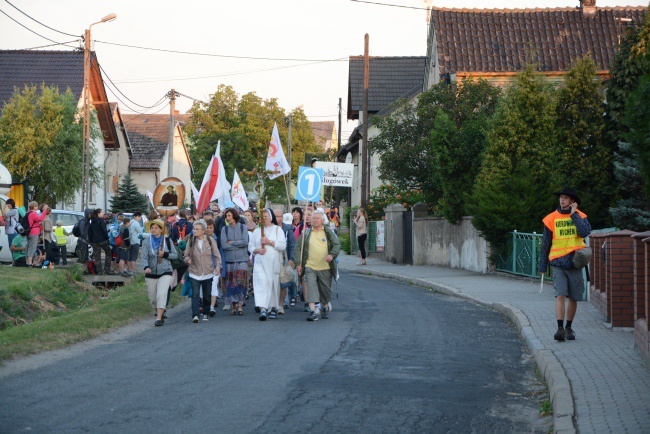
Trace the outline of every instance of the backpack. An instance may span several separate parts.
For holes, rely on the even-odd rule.
[[[185,239],[186,235],[187,221],[181,227],[181,225],[177,223],[175,224],[178,234],[178,240],[180,240]]]
[[[116,247],[121,247],[123,240],[122,233],[119,233],[115,238],[114,242]]]
[[[113,228],[108,231],[109,239],[109,243],[111,247],[115,247],[117,246],[116,241],[119,235],[120,235],[118,230],[119,228],[119,224],[116,219],[115,221],[111,223]],[[120,245],[122,241],[120,238]]]
[[[35,211],[28,211],[19,221],[15,228],[17,232],[23,236],[27,236],[29,233],[31,229],[31,227],[28,220],[28,216]]]
[[[177,269],[186,266],[186,265],[183,259],[183,253],[177,245],[173,245],[171,242],[169,237],[165,237],[165,239],[169,253],[172,249],[173,247],[176,251],[177,255],[177,259],[170,259],[170,263],[171,263],[173,269]]]
[[[83,218],[79,220],[77,220],[72,229],[72,234],[76,237],[81,237],[81,233],[80,224],[82,220],[86,221],[85,220],[85,218]]]

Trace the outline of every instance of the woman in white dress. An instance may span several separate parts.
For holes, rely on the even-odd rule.
[[[255,304],[260,310],[259,321],[266,321],[268,312],[268,318],[273,319],[277,318],[277,311],[279,307],[280,277],[279,278],[282,260],[282,253],[286,247],[286,240],[282,228],[278,226],[273,212],[269,209],[265,209],[263,213],[264,219],[264,225],[256,228],[249,238],[249,250],[254,256],[254,263],[253,280]]]

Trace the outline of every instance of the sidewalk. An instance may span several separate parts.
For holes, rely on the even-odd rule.
[[[501,274],[488,275],[444,267],[395,265],[380,259],[369,258],[366,266],[356,266],[359,257],[342,254],[339,258],[340,269],[394,279],[429,288],[435,291],[468,299],[502,312],[512,320],[527,343],[548,386],[554,411],[555,431],[565,433],[646,433],[650,426],[650,372],[638,349],[634,349],[634,339],[631,331],[613,331],[606,326],[602,314],[587,301],[580,302],[573,327],[576,334],[576,341],[557,342],[552,338],[557,328],[554,310],[553,285],[546,283],[543,293],[539,293],[540,281]]]

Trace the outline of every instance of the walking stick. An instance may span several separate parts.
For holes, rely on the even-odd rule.
[[[540,293],[543,292],[544,286],[544,274],[542,274],[541,279],[540,287],[540,291],[539,291]]]

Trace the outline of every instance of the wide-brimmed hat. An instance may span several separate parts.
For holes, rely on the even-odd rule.
[[[581,201],[579,196],[575,189],[569,187],[565,187],[560,191],[554,192],[553,194],[559,197],[559,196],[564,195],[571,197],[579,206],[581,202]]]
[[[162,234],[165,235],[167,231],[166,230],[166,226],[164,222],[162,220],[158,219],[153,219],[155,220],[148,221],[145,225],[147,232],[150,232],[151,225],[156,225],[162,228]]]

